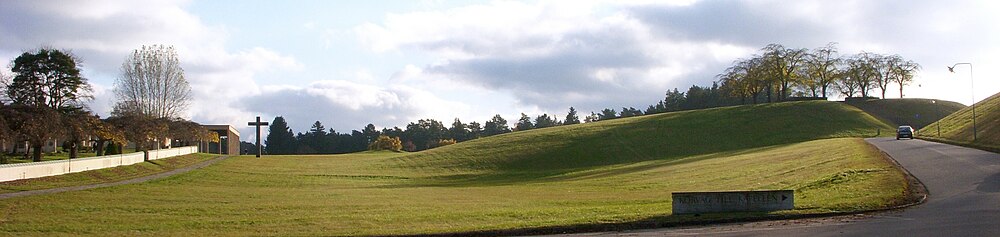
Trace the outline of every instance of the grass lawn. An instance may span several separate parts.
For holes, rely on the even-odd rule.
[[[645,161],[626,164],[608,165],[540,178],[506,182],[456,182],[454,177],[396,166],[398,159],[407,153],[367,153],[326,156],[273,156],[257,159],[250,156],[235,157],[190,173],[148,183],[50,195],[0,200],[0,232],[19,236],[65,234],[136,235],[377,235],[436,233],[655,220],[663,223],[697,218],[689,215],[671,216],[670,191],[796,189],[796,209],[778,213],[815,213],[858,210],[889,206],[901,203],[905,195],[904,176],[860,138],[839,138],[691,156],[677,159]],[[718,218],[722,215],[706,215],[698,218]]]
[[[878,118],[882,119],[887,123],[894,126],[909,125],[915,128],[920,129],[967,106],[956,102],[941,100],[913,98],[906,98],[904,99],[876,99],[861,101],[857,101],[847,102],[851,105],[857,107],[870,114]]]
[[[918,131],[917,136],[922,138],[926,138],[955,144],[971,146],[992,151],[1000,151],[1000,92],[975,104],[976,120],[977,138],[973,143],[973,138],[972,107],[966,107]]]
[[[113,182],[165,172],[211,159],[218,156],[214,154],[199,153],[162,159],[130,165],[68,174],[31,179],[0,182],[0,193],[8,193],[21,191],[34,190],[92,184]]]
[[[892,128],[854,107],[832,102],[812,101],[710,109],[653,115],[517,132],[469,141],[417,153],[365,153],[325,156],[269,156],[259,159],[248,156],[235,157],[189,173],[147,183],[56,194],[0,200],[0,232],[15,235],[89,234],[110,235],[385,235],[444,233],[590,225],[613,223],[669,222],[769,215],[765,213],[690,215],[671,216],[671,191],[796,189],[796,209],[769,214],[821,213],[870,209],[897,205],[905,201],[907,190],[905,177],[860,137],[874,136],[877,130],[887,131]]]

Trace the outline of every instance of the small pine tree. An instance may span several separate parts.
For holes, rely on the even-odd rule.
[[[579,124],[580,122],[577,112],[574,107],[570,107],[567,115],[564,121],[564,124],[569,125],[575,124]]]

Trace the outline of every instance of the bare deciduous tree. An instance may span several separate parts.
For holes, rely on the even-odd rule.
[[[0,70],[0,91],[4,92],[5,93],[0,93],[0,105],[7,104],[8,104],[12,101],[7,97],[7,88],[12,82],[12,78],[11,74],[8,73],[3,70]]]
[[[783,101],[791,94],[789,90],[791,86],[795,84],[801,77],[800,72],[805,63],[805,57],[807,53],[807,49],[787,48],[779,44],[770,44],[761,49],[764,52],[762,56],[766,65],[768,65],[769,79],[773,80],[774,85],[768,88],[768,97],[769,102],[773,102],[771,98],[771,88],[777,87],[778,93],[778,101]]]
[[[886,99],[885,95],[888,89],[888,85],[892,83],[893,81],[896,70],[902,64],[904,60],[900,55],[885,55],[873,54],[872,63],[876,72],[874,81],[881,92],[882,99]]]
[[[893,69],[893,81],[897,83],[899,87],[900,98],[904,97],[903,90],[904,86],[912,82],[915,75],[921,68],[919,64],[911,60],[904,60]]]
[[[812,53],[808,54],[806,58],[806,69],[807,73],[805,74],[812,83],[813,87],[810,88],[815,96],[817,96],[815,89],[820,89],[820,96],[827,97],[827,89],[836,82],[837,78],[838,67],[841,63],[842,59],[838,54],[836,43],[832,42],[823,47],[814,49]]]
[[[184,76],[184,72],[180,65],[177,55],[173,47],[160,45],[144,46],[134,51],[122,64],[121,73],[116,81],[114,90],[118,100],[115,109],[122,113],[132,113],[147,116],[153,118],[178,118],[188,108],[191,98],[191,89]]]

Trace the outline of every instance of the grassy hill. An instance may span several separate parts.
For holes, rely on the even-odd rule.
[[[935,139],[953,143],[968,144],[996,151],[1000,149],[1000,92],[987,98],[975,104],[976,114],[976,123],[978,131],[978,139],[973,143],[972,107],[967,107],[947,116],[940,120],[927,126],[919,131],[917,135],[921,137]],[[940,135],[938,135],[938,127],[940,127]]]
[[[859,101],[850,101],[847,103],[860,109],[882,120],[891,125],[909,125],[915,128],[920,129],[967,106],[956,102],[940,100],[924,99],[912,98],[906,99],[878,99]]]
[[[818,101],[784,103],[729,107],[670,113],[603,121],[572,126],[564,126],[511,133],[457,144],[397,158],[396,162],[401,166],[434,171],[442,169],[447,173],[458,171],[523,172],[560,173],[606,165],[623,164],[642,161],[676,159],[695,155],[739,151],[747,149],[829,138],[846,137],[870,137],[876,135],[878,129],[885,131],[892,128],[856,108],[833,102]]]
[[[326,156],[268,156],[258,159],[248,156],[235,157],[186,174],[143,184],[0,200],[0,233],[17,236],[74,234],[125,235],[393,235],[477,232],[484,235],[537,233],[541,230],[558,231],[660,225],[693,220],[710,220],[755,217],[773,214],[822,213],[872,209],[903,203],[907,189],[903,174],[859,137],[873,136],[876,128],[889,129],[887,125],[853,107],[838,103],[814,101],[721,108],[646,116],[518,132],[466,142],[417,153],[372,152]],[[709,214],[699,216],[671,214],[671,191],[756,190],[765,189],[795,189],[795,210],[770,213]],[[511,229],[530,232],[490,232]]]

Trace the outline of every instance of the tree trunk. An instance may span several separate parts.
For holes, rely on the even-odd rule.
[[[104,140],[98,139],[95,143],[94,148],[95,146],[95,150],[96,156],[103,156],[105,152],[105,146],[106,142]]]
[[[71,141],[69,155],[69,159],[73,159],[78,157],[78,152],[80,145],[79,146],[79,141]]]
[[[900,93],[900,98],[901,98],[905,97],[903,95],[903,85],[900,85],[899,91]]]
[[[40,162],[42,157],[42,153],[43,143],[39,143],[35,144],[32,144],[33,151],[32,152],[32,161],[35,162]]]
[[[772,94],[773,86],[768,86],[766,93],[767,99],[766,103],[767,102],[769,103],[773,102],[772,99]]]
[[[778,98],[779,98],[780,101],[785,101],[787,98],[787,90],[788,86],[787,82],[783,82],[781,85],[780,92],[781,93]]]

